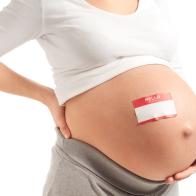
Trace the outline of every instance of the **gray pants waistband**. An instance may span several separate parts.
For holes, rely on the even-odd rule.
[[[98,176],[111,184],[131,194],[144,194],[148,193],[149,194],[160,190],[164,190],[168,188],[169,184],[167,184],[163,181],[155,181],[144,178],[133,173],[125,168],[124,168],[119,165],[96,148],[89,144],[75,138],[67,139],[63,136],[58,127],[55,128],[57,134],[57,138],[56,143],[62,151],[77,162],[84,166],[90,170]]]

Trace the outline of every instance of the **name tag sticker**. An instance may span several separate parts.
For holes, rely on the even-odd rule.
[[[174,101],[172,98],[171,93],[157,93],[155,94],[154,94],[137,99],[132,101],[132,102],[137,120],[138,124],[144,124],[150,122],[156,121],[160,119],[164,119],[173,117],[177,116],[176,108],[174,102]]]

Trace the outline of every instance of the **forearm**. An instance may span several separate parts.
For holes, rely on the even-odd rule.
[[[26,97],[42,102],[44,104],[48,103],[47,102],[48,97],[51,94],[52,90],[51,88],[40,84],[17,73],[11,69],[1,62],[0,63],[0,91],[2,91],[8,93]]]

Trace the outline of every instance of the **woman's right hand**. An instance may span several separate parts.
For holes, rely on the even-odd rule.
[[[187,178],[193,174],[196,173],[196,159],[191,165],[191,166],[182,171],[177,173],[172,176],[171,176],[166,179],[166,183],[174,183],[174,182],[182,180]]]
[[[71,138],[71,132],[66,122],[65,115],[65,111],[66,107],[64,106],[60,106],[57,99],[53,89],[51,88],[49,88],[47,97],[45,102],[43,103],[47,106],[51,113],[54,121],[57,127],[59,127],[60,130],[64,137],[67,139]]]

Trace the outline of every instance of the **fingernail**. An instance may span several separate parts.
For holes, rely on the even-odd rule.
[[[69,137],[69,135],[65,134],[65,138],[68,139]]]
[[[70,134],[69,133],[65,133],[64,135],[67,140],[70,136]]]
[[[66,132],[68,131],[66,129],[62,129],[60,130],[62,135],[67,139],[69,138],[70,134]]]

